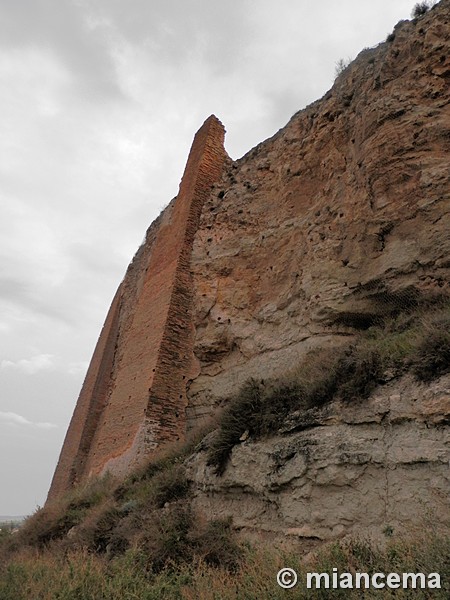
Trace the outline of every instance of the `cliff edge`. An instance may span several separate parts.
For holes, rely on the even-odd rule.
[[[450,399],[447,338],[440,344],[439,367],[422,378],[417,361],[427,337],[448,333],[450,286],[450,51],[450,2],[443,0],[421,18],[399,23],[384,44],[362,51],[323,98],[296,114],[283,129],[239,160],[231,161],[223,148],[224,128],[213,115],[196,134],[178,195],[151,226],[114,299],[96,349],[68,431],[49,495],[51,501],[91,476],[109,472],[122,477],[166,444],[178,440],[223,412],[249,380],[264,389],[255,404],[264,412],[269,397],[274,398],[269,429],[243,421],[237,428],[238,436],[223,452],[223,465],[210,458],[221,434],[211,433],[187,463],[197,508],[211,518],[233,515],[238,528],[315,541],[332,538],[353,531],[379,532],[384,527],[406,527],[427,510],[449,521]],[[325,374],[300,385],[301,373],[321,351]],[[270,394],[291,388],[284,404]],[[367,383],[348,392],[356,373]],[[313,388],[319,379],[329,383],[326,392]]]

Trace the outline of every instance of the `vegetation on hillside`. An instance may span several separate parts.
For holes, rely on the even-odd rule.
[[[191,492],[182,461],[193,449],[192,444],[188,443],[158,458],[120,482],[109,476],[90,481],[86,486],[78,488],[62,499],[36,511],[23,525],[16,534],[6,536],[2,548],[3,557],[10,557],[26,549],[41,553],[49,552],[63,555],[74,552],[91,553],[111,559],[130,552],[139,557],[141,567],[149,572],[157,573],[169,566],[173,567],[198,561],[214,566],[221,565],[231,571],[237,568],[241,551],[235,540],[229,520],[205,521],[196,515],[191,505]]]
[[[324,590],[311,591],[300,585],[288,592],[277,587],[276,574],[281,565],[294,566],[303,578],[308,565],[300,564],[300,556],[291,556],[275,551],[256,550],[239,542],[229,519],[206,522],[193,508],[191,486],[186,473],[185,462],[201,441],[218,474],[223,472],[232,449],[245,436],[255,438],[277,434],[292,413],[299,414],[308,428],[315,413],[336,398],[344,402],[363,402],[375,388],[406,373],[426,383],[450,371],[450,303],[442,300],[426,306],[414,305],[409,312],[401,311],[378,320],[368,319],[363,322],[346,313],[344,321],[333,326],[351,328],[350,343],[344,347],[314,351],[282,381],[248,381],[229,403],[215,425],[216,431],[205,430],[178,447],[173,447],[122,481],[106,476],[77,489],[58,502],[40,509],[26,521],[16,534],[4,528],[0,537],[0,599],[5,600],[26,600],[144,599],[283,598],[288,594],[293,598],[325,598],[329,592]],[[330,572],[334,566],[342,571],[385,572],[440,572],[443,583],[442,590],[433,590],[433,598],[448,598],[450,590],[450,540],[437,534],[428,526],[426,539],[415,531],[414,542],[396,538],[387,524],[385,529],[388,545],[381,549],[368,542],[355,541],[329,546],[314,558],[311,569]],[[359,590],[333,590],[335,598],[360,598]],[[409,599],[408,591],[396,590],[395,597]],[[414,590],[414,598],[427,598],[427,591]],[[378,590],[377,598],[389,598],[391,592]]]
[[[390,539],[384,549],[364,539],[335,543],[324,548],[317,554],[306,560],[297,553],[285,553],[261,546],[257,549],[247,546],[242,548],[238,568],[231,570],[225,565],[211,565],[200,558],[196,561],[170,564],[158,571],[148,569],[147,557],[143,549],[131,548],[121,556],[110,558],[81,549],[64,552],[23,550],[11,562],[0,564],[0,599],[5,600],[174,600],[283,600],[288,597],[294,600],[336,598],[359,600],[362,596],[375,597],[381,600],[391,598],[422,600],[429,598],[447,600],[450,596],[450,538],[440,536],[427,525],[413,540]],[[334,567],[341,573],[348,572],[377,573],[439,573],[441,581],[440,589],[353,589],[306,589],[306,572],[331,573]],[[276,580],[277,572],[284,567],[294,568],[298,575],[298,584],[291,590],[280,589]]]
[[[249,380],[227,404],[219,420],[219,427],[210,447],[208,460],[219,475],[223,473],[232,450],[244,435],[255,439],[276,434],[286,421],[287,416],[295,411],[304,415],[305,428],[309,424],[313,411],[336,399],[351,402],[365,400],[376,387],[410,371],[419,382],[428,382],[450,371],[450,306],[447,300],[440,300],[436,305],[420,308],[375,322],[366,329],[358,330],[350,343],[344,347],[324,349],[311,352],[292,374],[277,382]],[[356,317],[352,316],[351,323],[355,330]]]
[[[411,13],[411,17],[414,19],[417,19],[426,14],[437,2],[437,0],[433,1],[429,0],[425,0],[417,3],[414,6]]]

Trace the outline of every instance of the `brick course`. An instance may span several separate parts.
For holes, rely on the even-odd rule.
[[[53,500],[92,475],[110,471],[118,475],[124,474],[163,443],[178,439],[184,435],[186,427],[186,386],[195,366],[193,353],[194,331],[192,316],[193,285],[190,264],[193,243],[203,205],[221,174],[227,157],[223,144],[225,130],[216,117],[210,116],[195,136],[177,197],[149,229],[144,245],[140,248],[115,296],[97,345],[69,427],[47,499]]]

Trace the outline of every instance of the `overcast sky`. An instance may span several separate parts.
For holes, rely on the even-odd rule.
[[[360,50],[383,41],[399,20],[409,18],[414,0],[219,0],[0,0],[0,515],[28,514],[44,502],[61,446],[93,349],[114,293],[151,222],[176,193],[194,133],[212,112],[218,116],[227,128],[226,147],[231,158],[238,158],[282,127],[296,111],[322,96],[333,84],[336,60],[354,58]]]

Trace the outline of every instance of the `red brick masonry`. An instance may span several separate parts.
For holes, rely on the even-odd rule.
[[[192,304],[193,294],[190,267],[193,240],[196,233],[203,204],[208,197],[212,186],[220,178],[227,156],[224,147],[224,127],[215,116],[210,116],[195,136],[177,197],[149,229],[144,245],[140,248],[114,298],[91,361],[64,443],[48,496],[50,502],[68,491],[73,485],[84,481],[92,475],[110,471],[121,476],[136,465],[161,443],[178,439],[185,434],[186,386],[193,368],[193,343]]]

